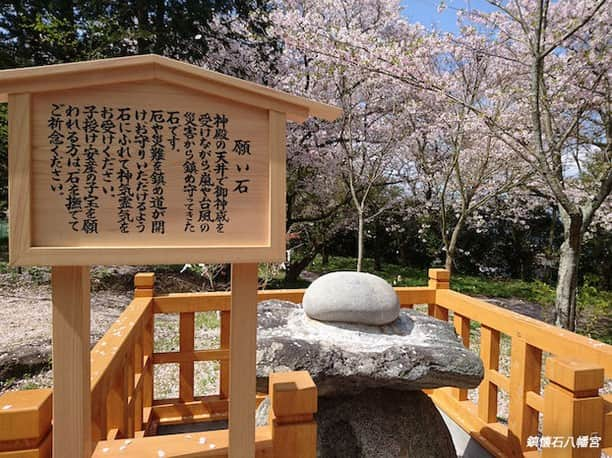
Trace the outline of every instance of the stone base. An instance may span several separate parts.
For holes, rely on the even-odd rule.
[[[442,417],[429,397],[421,391],[400,391],[384,389],[373,389],[354,396],[328,398],[320,397],[318,401],[318,412],[316,416],[318,426],[317,439],[318,458],[457,458],[450,433]],[[267,423],[269,404],[267,400],[258,409],[257,422],[260,426]]]
[[[429,397],[420,391],[400,391],[379,389],[381,390],[369,390],[361,395],[335,398],[319,398],[319,406],[317,415],[318,431],[318,457],[326,458],[457,458],[451,436],[440,414]]]

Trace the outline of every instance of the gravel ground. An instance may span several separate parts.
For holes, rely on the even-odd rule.
[[[0,392],[10,388],[22,388],[52,385],[49,368],[51,356],[51,294],[48,285],[11,285],[10,287],[0,286],[0,320],[2,331],[0,335]],[[91,342],[92,346],[106,331],[130,301],[129,294],[106,291],[92,292],[91,327]]]
[[[0,391],[52,387],[51,354],[51,293],[48,284],[34,285],[13,284],[9,287],[0,287],[0,321],[2,328],[0,335]],[[132,299],[132,293],[105,291],[92,291],[91,340],[92,347],[122,312]],[[195,350],[217,348],[220,343],[219,327],[219,318],[217,312],[196,313]],[[156,315],[155,330],[155,352],[177,351],[179,343],[178,332],[178,314]],[[155,365],[154,377],[155,381],[154,394],[157,399],[178,397],[178,364]],[[219,366],[218,362],[195,362],[195,396],[218,393],[218,376]]]

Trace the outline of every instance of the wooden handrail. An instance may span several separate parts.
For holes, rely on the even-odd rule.
[[[541,456],[529,439],[539,436],[539,414],[543,414],[543,434],[573,436],[596,433],[602,437],[601,446],[612,446],[612,398],[599,396],[597,389],[602,386],[603,376],[612,376],[612,347],[451,290],[450,277],[443,269],[431,269],[428,286],[395,288],[402,307],[411,308],[416,304],[429,304],[428,313],[442,321],[450,318],[465,347],[469,347],[471,321],[480,323],[480,353],[485,369],[485,377],[479,388],[479,398],[476,404],[469,400],[466,389],[444,388],[428,391],[435,403],[495,456]],[[92,428],[95,441],[132,437],[136,441],[155,425],[227,418],[229,379],[229,326],[231,314],[231,294],[225,292],[154,295],[154,274],[138,274],[135,279],[134,299],[91,352]],[[179,352],[153,353],[153,316],[160,313],[180,313]],[[196,350],[193,345],[196,312],[218,311],[220,315],[220,346],[214,349]],[[174,400],[153,400],[153,366],[166,363],[178,363],[180,368],[179,398]],[[194,361],[219,361],[220,390],[217,395],[196,398],[193,391]],[[305,289],[258,291],[259,300],[275,299],[301,303]],[[500,341],[503,334],[511,338],[510,375],[501,373],[499,367]],[[560,455],[558,450],[544,451],[543,456],[589,457],[598,455],[600,449],[569,448]],[[509,399],[508,425],[497,420],[497,394],[499,390],[507,392]],[[259,449],[264,455],[275,442],[271,431],[259,430]],[[550,381],[542,393],[543,352],[552,354],[546,361],[546,376]],[[292,416],[287,413],[287,427],[291,429]],[[299,391],[288,396],[306,396]],[[169,439],[160,440],[160,444],[168,443]],[[299,414],[300,422],[307,419]],[[300,428],[310,429],[300,423]]]
[[[569,358],[590,362],[604,368],[607,377],[612,377],[612,346],[598,341],[548,324],[543,322],[465,295],[451,290],[436,290],[435,299],[436,304],[478,322],[482,325],[512,337],[520,338],[543,351],[555,354],[561,354]]]
[[[154,274],[136,274],[134,282],[135,288],[133,300],[91,351],[92,431],[94,443],[107,438],[131,438],[144,435],[150,420],[150,411],[152,406],[153,388],[152,372],[153,368],[153,296]]]
[[[177,457],[194,458],[219,458],[228,456],[228,430],[217,430],[200,433],[189,433],[155,436],[133,439],[126,444],[126,440],[112,440],[102,441],[98,443],[91,458],[129,458],[160,457],[173,458]],[[256,427],[255,438],[255,458],[269,458],[273,456],[272,451],[273,444],[271,427]]]
[[[491,452],[496,456],[539,456],[540,452],[534,445],[539,439],[539,413],[543,414],[543,437],[562,437],[570,446],[559,448],[546,442],[541,450],[543,457],[599,457],[601,447],[580,447],[572,446],[579,436],[601,438],[602,447],[612,434],[609,427],[604,431],[604,401],[597,391],[603,384],[603,375],[612,376],[612,346],[550,325],[451,290],[449,273],[440,269],[429,269],[429,286],[435,289],[435,298],[428,308],[429,315],[448,321],[449,312],[453,312],[453,322],[464,343],[469,343],[470,321],[480,322],[480,352],[485,371],[476,406],[468,400],[464,391],[443,389],[433,390],[430,394],[436,404]],[[509,378],[499,372],[500,339],[503,333],[511,338],[511,364]],[[507,426],[497,420],[497,396],[500,389],[506,391],[509,397],[509,413]],[[561,365],[556,357],[550,357],[546,364],[546,373],[550,381],[541,396],[543,352],[570,359]],[[578,391],[572,383],[582,376],[587,391]]]

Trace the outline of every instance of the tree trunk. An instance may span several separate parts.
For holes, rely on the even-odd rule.
[[[554,316],[556,325],[574,331],[576,319],[576,299],[578,266],[582,237],[582,214],[568,215],[562,207],[560,211],[564,228],[564,240],[560,249],[560,256],[558,272],[558,280],[556,294]]]
[[[383,231],[381,225],[377,222],[375,227],[374,250],[374,270],[378,271],[382,270],[382,248],[381,244],[383,237]]]
[[[558,215],[558,207],[553,204],[552,209],[551,222],[549,230],[548,239],[548,244],[546,252],[546,260],[549,261],[553,260],[555,257],[555,231],[557,223]],[[553,272],[552,263],[547,262],[545,269],[545,282],[551,284],[553,280]]]
[[[454,228],[450,239],[446,247],[446,252],[445,269],[452,273],[453,264],[455,259],[456,249],[458,241],[459,236],[463,228],[465,219],[462,215],[457,222]]]
[[[321,252],[322,258],[322,265],[323,267],[327,267],[329,264],[329,249],[326,245],[322,250],[322,254]]]
[[[452,268],[454,260],[454,250],[452,253],[451,251],[447,249],[446,253],[445,264],[445,269],[449,271],[450,272],[452,272]]]
[[[135,4],[135,14],[138,21],[136,38],[138,54],[146,54],[152,52],[150,44],[150,35],[148,11],[145,1],[137,0]]]
[[[287,283],[295,283],[298,281],[299,277],[302,272],[314,259],[317,254],[317,250],[313,250],[312,252],[305,254],[303,258],[295,262],[290,263],[287,267],[285,275],[285,279]]]
[[[358,211],[358,238],[357,245],[358,243],[357,258],[357,266],[356,268],[357,272],[361,272],[362,268],[363,254],[363,246],[364,242],[363,238],[364,226],[364,216],[362,211]]]

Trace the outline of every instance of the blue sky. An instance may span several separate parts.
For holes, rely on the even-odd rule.
[[[487,11],[494,9],[484,0],[444,0],[446,7],[442,12],[438,13],[438,8],[441,0],[402,0],[401,3],[404,9],[403,15],[412,22],[419,22],[428,28],[434,28],[441,31],[446,31],[454,33],[458,32],[456,21],[456,11],[459,9],[477,9]]]

